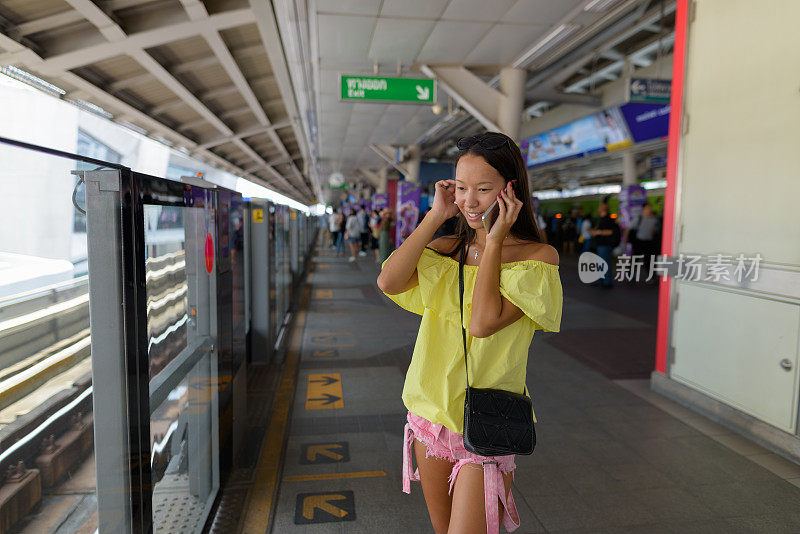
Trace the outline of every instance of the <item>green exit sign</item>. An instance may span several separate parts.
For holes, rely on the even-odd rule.
[[[341,101],[382,102],[400,102],[409,103],[432,104],[436,103],[436,89],[435,80],[426,78],[421,79],[407,78],[346,75],[340,75],[340,97]]]

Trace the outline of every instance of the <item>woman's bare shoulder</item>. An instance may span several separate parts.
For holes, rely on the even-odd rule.
[[[522,259],[529,260],[533,260],[545,262],[557,266],[559,265],[559,255],[556,249],[550,245],[543,243],[538,243],[530,242],[522,245],[523,250],[521,252]]]
[[[458,239],[454,236],[443,236],[431,241],[428,245],[428,247],[432,248],[441,253],[446,254],[451,253],[458,243]]]

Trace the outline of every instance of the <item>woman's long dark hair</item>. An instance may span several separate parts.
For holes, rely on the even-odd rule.
[[[478,156],[482,158],[498,172],[506,183],[516,179],[513,189],[517,199],[521,200],[523,204],[516,220],[508,233],[518,239],[541,243],[543,242],[534,214],[525,165],[519,147],[510,137],[498,132],[485,132],[476,136],[474,142],[468,149],[460,151],[456,160],[456,166],[460,159],[466,155]],[[440,252],[440,254],[454,258],[458,256],[462,248],[474,241],[476,236],[476,230],[471,228],[461,212],[459,211],[455,235],[458,244],[449,252]],[[480,141],[488,136],[503,136],[507,142],[497,149],[487,149],[482,147]]]

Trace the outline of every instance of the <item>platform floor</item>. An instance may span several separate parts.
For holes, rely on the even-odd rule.
[[[562,334],[536,333],[528,363],[528,382],[538,418],[536,451],[532,456],[518,457],[513,490],[521,518],[520,533],[555,532],[614,532],[659,533],[800,532],[800,467],[651,391],[646,379],[612,380],[619,363],[603,368],[604,354],[620,350],[628,336],[654,335],[655,292],[644,288],[617,288],[607,291],[578,285],[572,261],[562,262],[565,294]],[[308,282],[306,308],[300,311],[293,339],[294,363],[287,356],[287,365],[297,365],[296,384],[289,384],[284,370],[284,394],[293,385],[294,397],[281,399],[280,391],[272,407],[263,395],[270,378],[261,376],[248,402],[253,403],[250,451],[223,495],[230,516],[228,524],[243,532],[264,532],[271,516],[271,533],[381,532],[386,533],[432,532],[419,483],[413,483],[411,496],[401,493],[401,452],[405,410],[400,397],[420,318],[403,310],[380,294],[374,282],[378,272],[371,255],[351,264],[323,249],[315,258]],[[282,427],[288,439],[281,469],[269,470],[268,461],[274,461]],[[266,410],[273,414],[270,429],[263,428]],[[264,480],[275,476],[277,492]],[[292,409],[281,411],[281,401]],[[612,330],[617,336],[598,335]]]

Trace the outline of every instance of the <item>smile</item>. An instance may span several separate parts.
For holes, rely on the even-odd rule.
[[[466,217],[469,221],[478,221],[485,211],[475,212],[466,211],[465,209],[464,213]]]

